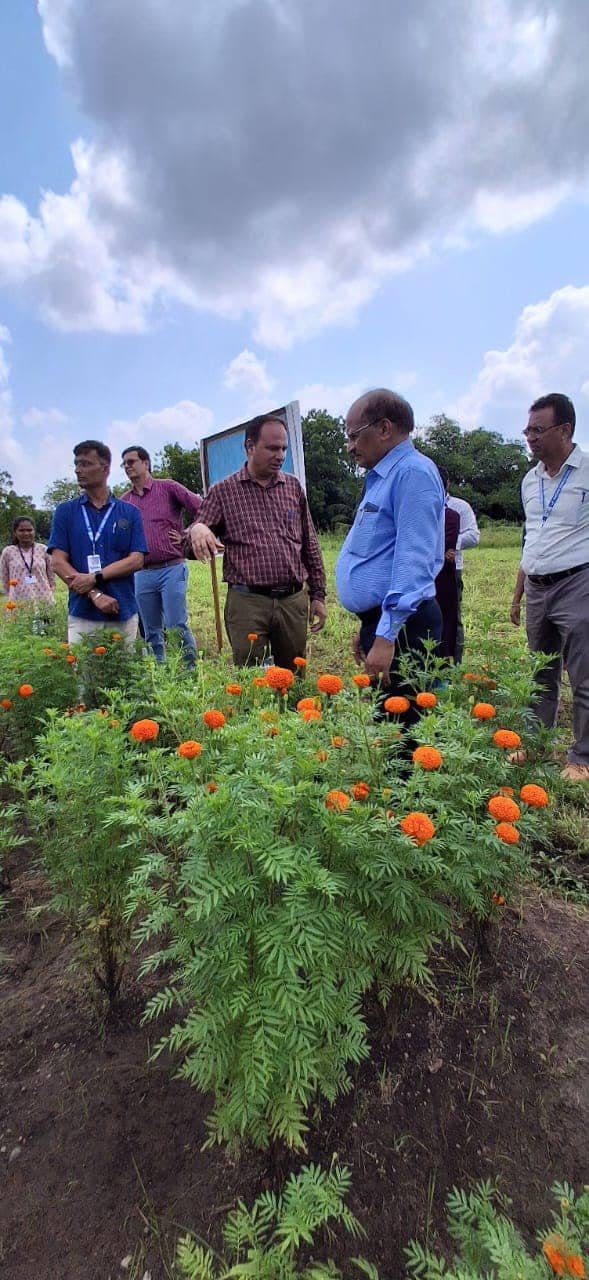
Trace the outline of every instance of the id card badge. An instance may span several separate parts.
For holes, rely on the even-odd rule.
[[[102,568],[100,555],[96,554],[91,554],[87,556],[88,572],[91,573],[96,573],[100,572]]]
[[[25,574],[24,581],[25,585],[33,585],[37,582],[35,574]]]

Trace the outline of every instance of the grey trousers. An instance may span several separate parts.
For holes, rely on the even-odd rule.
[[[574,742],[568,752],[568,761],[589,765],[589,568],[549,586],[534,584],[527,578],[525,583],[526,605],[526,628],[529,646],[532,652],[558,655],[539,671],[537,678],[540,697],[534,705],[534,713],[546,727],[553,727],[557,719],[563,664],[567,671],[573,693],[573,724]]]

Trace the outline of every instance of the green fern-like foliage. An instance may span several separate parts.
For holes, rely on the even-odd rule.
[[[362,1227],[344,1203],[350,1184],[348,1169],[335,1166],[328,1171],[311,1164],[289,1177],[280,1196],[265,1191],[249,1209],[242,1201],[226,1218],[223,1233],[226,1254],[221,1258],[188,1236],[179,1241],[177,1254],[179,1270],[183,1280],[224,1280],[229,1276],[239,1280],[338,1280],[345,1274],[331,1260],[300,1263],[301,1250],[313,1248],[317,1231],[328,1223],[339,1224],[354,1238],[363,1235]],[[360,1257],[350,1258],[350,1264],[370,1280],[378,1280],[378,1272],[372,1264]]]
[[[527,1248],[521,1235],[505,1211],[508,1205],[490,1182],[483,1182],[469,1192],[454,1188],[447,1199],[448,1229],[458,1251],[451,1264],[413,1240],[406,1250],[408,1273],[417,1280],[544,1280],[553,1275],[584,1277],[587,1273],[589,1238],[589,1194],[586,1190],[578,1198],[568,1184],[554,1183],[552,1190],[557,1206],[553,1213],[551,1226],[538,1234],[539,1247],[532,1252]]]

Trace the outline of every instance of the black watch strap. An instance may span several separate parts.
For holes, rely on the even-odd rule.
[[[103,577],[102,572],[96,572],[95,575],[95,587],[101,591],[106,591],[107,587]]]

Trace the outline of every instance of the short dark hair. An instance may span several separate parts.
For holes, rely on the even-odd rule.
[[[107,462],[110,466],[112,459],[111,451],[108,446],[102,442],[91,439],[79,443],[74,446],[73,452],[75,457],[82,453],[86,453],[95,450],[102,461]]]
[[[136,452],[140,460],[147,463],[150,471],[151,469],[151,460],[150,455],[146,449],[141,446],[133,445],[125,448],[123,451],[121,456],[123,461],[128,452]]]
[[[23,523],[31,524],[35,533],[36,528],[35,521],[30,516],[22,515],[14,519],[11,527],[12,531],[13,545],[14,543],[14,538],[17,528]]]
[[[576,423],[576,413],[572,401],[565,395],[561,393],[550,393],[535,400],[530,407],[529,412],[535,412],[547,408],[552,408],[554,416],[554,425],[561,425],[567,423],[571,424],[571,436],[574,432]]]
[[[413,431],[415,424],[413,410],[409,403],[399,394],[382,388],[367,392],[365,398],[365,406],[362,412],[362,417],[375,422],[385,418],[391,421],[403,434],[408,435]]]
[[[267,422],[276,422],[286,429],[286,425],[280,415],[270,413],[268,414],[262,414],[255,417],[246,425],[245,432],[245,438],[244,442],[247,449],[247,443],[257,444],[263,427]]]

